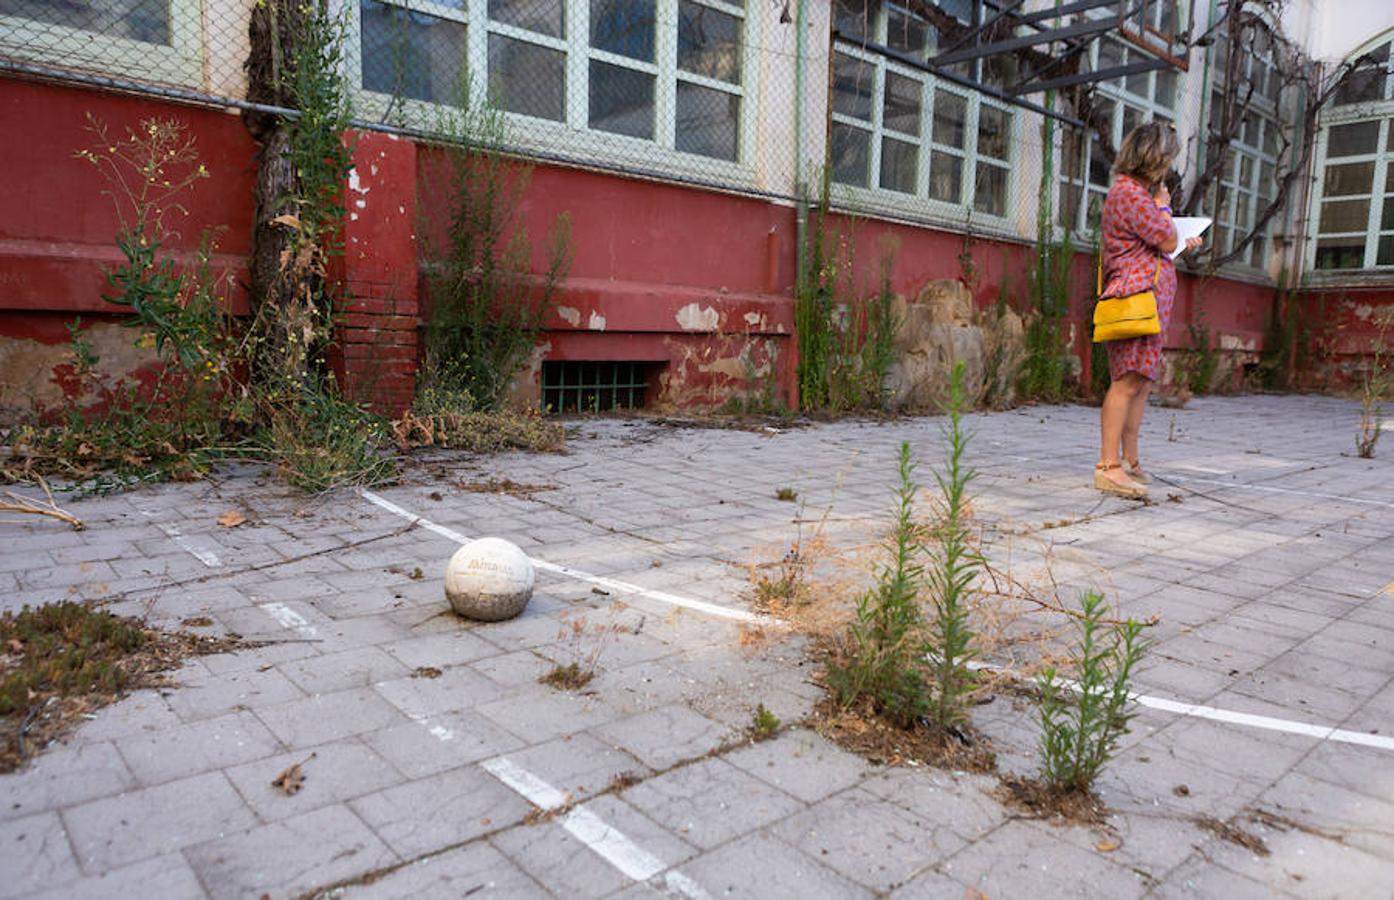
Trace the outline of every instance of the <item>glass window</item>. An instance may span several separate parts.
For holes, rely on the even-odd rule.
[[[651,62],[654,58],[656,22],[656,0],[590,0],[590,43],[592,47],[640,61]]]
[[[565,120],[565,54],[560,51],[497,34],[490,34],[489,39],[490,100],[499,108],[511,112],[558,121]]]
[[[867,187],[869,183],[868,174],[870,155],[870,132],[843,124],[834,122],[831,131],[830,152],[834,181],[845,184],[862,187]]]
[[[679,81],[677,87],[676,149],[708,157],[733,161],[738,160],[741,99],[738,95],[690,83]]]
[[[521,28],[551,37],[560,38],[565,36],[564,19],[565,8],[563,0],[488,0],[488,15],[491,20]]]
[[[597,130],[641,138],[652,139],[654,132],[654,95],[655,77],[649,74],[598,60],[591,60],[589,76],[589,126]]]
[[[1327,158],[1334,158],[1365,155],[1377,152],[1380,124],[1377,120],[1335,126],[1330,129],[1327,150]]]
[[[65,2],[61,0],[5,0],[0,5],[0,15],[112,37],[158,45],[169,45],[171,41],[170,3],[166,0],[89,0],[85,2]]]
[[[882,188],[908,194],[915,194],[917,187],[919,147],[915,144],[886,137],[882,140],[880,184]]]
[[[457,100],[466,40],[466,26],[460,22],[410,11],[373,0],[363,0],[360,6],[362,67],[361,86],[367,90],[428,102],[451,103]]]
[[[1377,102],[1386,99],[1386,91],[1389,78],[1387,71],[1390,60],[1391,44],[1386,43],[1365,55],[1357,64],[1355,70],[1338,91],[1334,99],[1335,105],[1348,105],[1360,103]]]
[[[678,65],[683,71],[738,85],[741,79],[742,47],[741,37],[743,21],[736,16],[687,0],[682,0],[679,10],[678,49]]]
[[[832,108],[833,112],[870,122],[874,89],[875,70],[872,64],[859,58],[839,53],[834,56]]]

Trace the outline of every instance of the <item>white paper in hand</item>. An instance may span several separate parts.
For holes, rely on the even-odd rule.
[[[1172,219],[1176,227],[1178,243],[1177,247],[1170,255],[1172,260],[1177,259],[1186,249],[1187,239],[1199,237],[1212,226],[1213,220],[1206,217],[1181,217]]]

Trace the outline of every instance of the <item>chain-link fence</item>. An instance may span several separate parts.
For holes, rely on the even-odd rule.
[[[1051,220],[1086,232],[1083,198],[1107,187],[1104,147],[1077,128],[1040,114],[1039,102],[1020,106],[1002,88],[1021,72],[1002,55],[955,66],[939,76],[926,63],[948,42],[933,18],[913,15],[905,5],[863,0],[351,0],[330,8],[343,30],[341,69],[358,126],[428,136],[459,129],[459,108],[496,110],[496,115],[463,117],[510,150],[534,157],[783,200],[816,193],[826,164],[832,202],[847,209],[1004,237],[1035,238],[1044,182]],[[253,17],[296,9],[285,0],[0,0],[0,69],[237,108],[251,106],[247,72],[284,71],[283,45],[249,40]],[[1102,87],[1115,133],[1148,118],[1165,117],[1183,128],[1200,113],[1177,109],[1188,96],[1171,70],[1120,77]],[[1140,53],[1112,37],[1099,35],[1086,53],[1086,66],[1105,67]],[[969,15],[974,3],[930,3],[939,16]]]

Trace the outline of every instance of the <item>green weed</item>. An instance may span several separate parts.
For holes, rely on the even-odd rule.
[[[751,724],[749,731],[752,740],[757,742],[769,739],[776,734],[781,724],[780,720],[760,702],[753,712]]]

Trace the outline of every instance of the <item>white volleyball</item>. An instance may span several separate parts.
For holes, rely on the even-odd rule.
[[[484,621],[498,621],[514,617],[521,613],[532,595],[535,582],[535,570],[528,556],[515,545],[501,538],[488,537],[472,541],[460,547],[450,559],[445,574],[445,590],[447,598],[455,612],[467,618]]]

